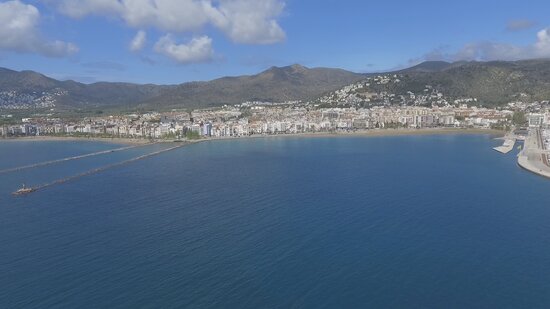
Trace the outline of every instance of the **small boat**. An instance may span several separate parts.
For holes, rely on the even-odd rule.
[[[33,188],[29,188],[24,185],[23,183],[22,188],[21,188],[16,191],[12,193],[13,195],[18,196],[25,195],[33,192],[37,190]]]

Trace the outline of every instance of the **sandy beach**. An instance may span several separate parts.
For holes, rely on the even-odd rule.
[[[372,137],[395,136],[433,135],[456,134],[488,134],[497,137],[505,136],[505,132],[499,130],[483,129],[447,128],[427,128],[425,129],[377,129],[349,132],[332,132],[304,133],[288,134],[266,135],[257,135],[238,137],[226,137],[202,139],[199,141],[218,140],[225,140],[249,138],[264,138],[287,137],[336,137],[355,136]],[[48,141],[83,141],[106,142],[110,143],[130,145],[151,143],[152,141],[148,139],[132,138],[119,138],[115,137],[111,138],[92,137],[88,138],[87,137],[59,136],[32,136],[30,137],[23,137],[0,139],[0,142],[6,142],[29,141],[35,142]],[[152,142],[173,142],[173,140],[156,140]]]
[[[419,135],[467,134],[488,134],[498,136],[502,136],[506,133],[498,130],[482,129],[474,129],[452,128],[427,128],[425,129],[377,129],[353,132],[319,133],[289,134],[289,136],[320,137],[343,136],[396,136]]]
[[[337,132],[331,133],[327,132],[309,133],[286,134],[268,135],[256,135],[241,137],[229,137],[211,138],[205,140],[227,140],[249,138],[272,138],[295,137],[315,138],[332,137],[346,137],[353,136],[362,137],[407,136],[435,135],[472,134],[487,134],[497,138],[502,137],[507,133],[503,131],[488,129],[475,129],[453,128],[428,128],[426,129],[378,129],[349,132]]]

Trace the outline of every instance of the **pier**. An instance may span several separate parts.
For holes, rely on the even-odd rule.
[[[493,148],[494,150],[503,154],[506,154],[512,151],[513,150],[516,143],[516,138],[506,138],[502,146],[495,147]]]
[[[187,145],[187,143],[183,143],[176,146],[160,150],[150,153],[119,162],[108,165],[94,169],[72,176],[56,180],[52,182],[32,187],[30,187],[30,193],[45,189],[53,186],[58,185],[84,177],[105,171],[109,169],[117,167],[148,158],[165,153],[170,151],[175,150]]]

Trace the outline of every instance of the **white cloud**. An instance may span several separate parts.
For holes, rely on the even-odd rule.
[[[283,12],[285,5],[284,0],[41,0],[54,5],[63,13],[73,18],[80,18],[90,15],[121,19],[128,26],[137,29],[153,28],[166,33],[190,34],[197,35],[206,27],[210,26],[221,31],[234,42],[245,44],[272,44],[280,42],[286,38],[286,34],[279,24],[278,19]],[[176,44],[170,35],[164,35],[156,45],[155,50],[182,63],[187,63],[197,61],[201,62],[212,58],[212,39],[206,36],[199,37],[186,44]],[[130,50],[135,51],[141,50],[145,46],[146,40],[146,33],[141,29],[136,35],[130,45]]]
[[[537,41],[534,47],[536,56],[539,57],[550,57],[550,28],[547,28],[542,30],[537,33]]]
[[[284,0],[146,0],[60,0],[56,2],[59,10],[65,14],[74,18],[79,18],[88,15],[115,16],[121,19],[129,26],[141,29],[151,27],[167,32],[183,33],[188,32],[196,32],[207,25],[213,25],[219,29],[235,42],[250,44],[268,44],[280,42],[285,39],[285,33],[276,20],[282,14],[284,7]]]
[[[119,13],[123,11],[123,5],[119,1],[115,0],[70,0],[63,0],[59,1],[53,0],[45,0],[44,1],[56,4],[61,12],[71,17],[76,18],[80,18],[90,14],[115,14]]]
[[[531,51],[528,50],[532,47],[522,47],[509,44],[490,42],[480,42],[478,43],[471,43],[466,45],[452,56],[453,60],[480,60],[484,61],[499,60],[518,60],[524,58],[532,58]]]
[[[285,33],[277,22],[277,18],[282,12],[284,8],[284,3],[276,0],[266,0],[262,1],[246,0],[221,0],[218,10],[211,12],[211,17],[215,25],[223,31],[234,41],[238,43],[255,44],[271,44],[283,41],[286,37]]]
[[[516,20],[511,20],[507,23],[506,28],[507,31],[512,31],[510,32],[519,31],[530,29],[537,25],[538,24],[534,21],[526,19],[514,19]]]
[[[162,36],[155,45],[155,51],[169,57],[182,64],[185,64],[201,62],[207,62],[212,60],[214,56],[214,52],[212,46],[212,39],[207,36],[205,36],[194,38],[186,44],[180,44],[176,43],[171,35]]]
[[[478,42],[466,44],[456,52],[448,52],[447,49],[439,48],[433,50],[420,58],[410,60],[411,64],[420,62],[426,60],[435,60],[458,61],[464,60],[469,61],[477,60],[478,61],[504,60],[509,61],[525,59],[542,58],[550,58],[550,28],[540,30],[537,34],[537,39],[533,44],[527,45],[520,45],[492,42]]]
[[[52,41],[48,41],[42,38],[37,26],[40,21],[40,12],[36,7],[22,3],[18,0],[12,1],[0,2],[0,37],[0,49],[9,50],[19,52],[27,52],[36,53],[51,57],[60,57],[69,55],[77,52],[78,48],[76,45],[58,40]]]
[[[133,51],[137,51],[142,50],[145,45],[147,40],[147,36],[145,31],[141,30],[139,31],[138,31],[133,39],[130,44],[130,50]]]
[[[154,27],[165,31],[176,32],[183,32],[197,30],[208,22],[208,17],[206,12],[212,8],[209,1],[181,0],[122,0],[124,8],[122,13],[122,17],[130,26],[137,27]]]
[[[182,32],[197,29],[204,25],[209,21],[206,12],[212,8],[210,1],[204,0],[61,0],[57,2],[57,6],[62,13],[74,18],[81,18],[88,15],[111,16],[115,16],[120,18],[130,26],[138,28],[151,27],[157,28],[165,31]]]

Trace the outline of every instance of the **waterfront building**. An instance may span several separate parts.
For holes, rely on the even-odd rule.
[[[212,136],[212,124],[210,123],[204,123],[202,129],[202,135],[205,136],[209,137]]]
[[[544,114],[534,113],[532,113],[527,116],[529,124],[529,127],[533,128],[542,126],[542,125],[544,121]]]

